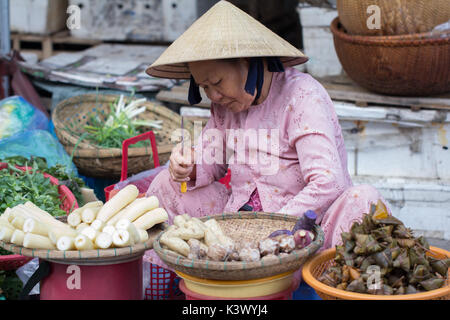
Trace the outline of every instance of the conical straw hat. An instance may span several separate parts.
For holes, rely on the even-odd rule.
[[[163,53],[146,71],[149,75],[163,78],[190,79],[190,72],[186,62],[231,58],[250,57],[279,57],[285,67],[297,65],[305,62],[309,59],[299,50],[283,39],[252,17],[227,1],[221,0],[196,21],[176,40],[166,49]]]

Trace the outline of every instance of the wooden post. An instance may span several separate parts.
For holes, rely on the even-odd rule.
[[[43,55],[42,59],[45,59],[51,57],[53,54],[53,45],[52,40],[50,36],[47,36],[43,39],[42,44],[42,49]]]

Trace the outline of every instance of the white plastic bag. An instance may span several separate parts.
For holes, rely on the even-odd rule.
[[[16,274],[22,282],[24,286],[39,267],[39,258],[34,258],[34,259],[24,265],[16,270]],[[40,294],[40,288],[39,283],[30,291],[29,295],[36,295]]]

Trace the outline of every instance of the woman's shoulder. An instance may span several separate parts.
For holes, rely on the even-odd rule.
[[[286,68],[284,73],[280,73],[278,79],[277,78],[281,90],[286,92],[283,93],[288,95],[298,93],[313,92],[322,93],[326,92],[326,91],[320,82],[315,79],[314,77],[307,73],[304,73],[293,67]]]

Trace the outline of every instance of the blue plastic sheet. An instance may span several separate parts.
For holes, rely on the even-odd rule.
[[[23,98],[19,96],[13,96],[0,101],[0,141],[11,136],[30,130],[49,130],[49,120],[40,110],[36,108]]]
[[[70,155],[67,154],[64,148],[60,143],[49,131],[41,130],[31,130],[20,133],[8,138],[0,139],[0,159],[17,156],[22,156],[29,159],[33,156],[36,157],[41,157],[46,159],[48,167],[52,167],[58,164],[61,164],[66,166],[70,172],[77,174],[77,170],[71,160]]]

